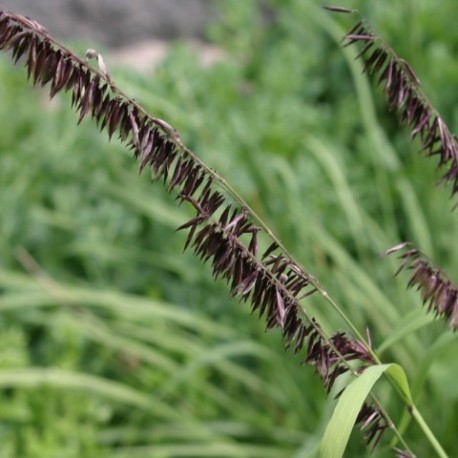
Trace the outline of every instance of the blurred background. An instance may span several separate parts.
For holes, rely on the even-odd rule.
[[[205,28],[215,17],[217,9],[216,1],[210,0],[132,0],[128,2],[120,0],[3,0],[2,5],[9,9],[34,18],[40,22],[46,23],[48,29],[52,35],[59,39],[83,39],[93,41],[108,46],[114,47],[137,42],[144,39],[159,38],[176,38],[203,37],[205,33]]]
[[[265,333],[264,324],[244,306],[231,299],[224,283],[211,281],[210,269],[183,251],[185,234],[174,232],[190,215],[145,174],[139,177],[136,164],[122,145],[101,135],[89,119],[78,127],[67,96],[58,96],[49,103],[46,91],[28,86],[24,69],[1,56],[0,73],[0,458],[49,458],[314,457],[334,404],[311,369],[285,350],[279,332]],[[185,143],[238,190],[306,268],[317,277],[362,332],[369,328],[374,346],[385,362],[399,362],[407,371],[417,404],[450,456],[458,455],[456,432],[458,424],[457,339],[442,322],[432,322],[415,291],[406,291],[407,273],[394,280],[397,260],[379,257],[387,248],[409,239],[458,280],[457,214],[447,188],[436,186],[440,175],[433,160],[420,156],[418,143],[411,144],[408,133],[387,110],[381,91],[361,73],[361,62],[353,60],[358,50],[340,47],[340,39],[354,24],[355,18],[322,11],[319,3],[299,0],[176,0],[172,1],[2,0],[4,7],[32,16],[81,56],[89,46],[101,51],[113,78],[125,92],[178,129]],[[455,0],[355,1],[340,4],[359,8],[381,35],[415,68],[424,88],[453,131],[458,131],[457,85],[458,81],[458,5]],[[311,297],[308,310],[329,330],[346,329],[338,316]],[[419,456],[433,456],[417,427],[406,424],[405,437]],[[378,394],[396,420],[403,418],[403,408],[389,387],[381,383]],[[368,456],[359,432],[353,433],[348,457]],[[371,456],[392,456],[387,439]]]

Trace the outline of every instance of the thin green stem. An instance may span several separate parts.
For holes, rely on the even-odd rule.
[[[411,411],[412,416],[420,427],[439,457],[442,458],[448,458],[448,456],[436,438],[426,422],[423,417],[413,404],[412,406]]]

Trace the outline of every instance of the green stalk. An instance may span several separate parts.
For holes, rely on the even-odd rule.
[[[448,458],[448,456],[436,438],[426,422],[423,417],[414,405],[412,405],[411,410],[411,414],[421,429],[440,458]]]

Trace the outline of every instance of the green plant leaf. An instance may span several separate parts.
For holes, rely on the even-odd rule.
[[[320,450],[320,458],[339,458],[343,456],[346,447],[352,430],[359,412],[366,398],[375,384],[385,371],[392,378],[398,388],[409,403],[412,399],[406,375],[402,367],[396,364],[386,364],[382,365],[375,365],[368,368],[347,387],[340,397],[332,416],[328,424],[322,439]]]

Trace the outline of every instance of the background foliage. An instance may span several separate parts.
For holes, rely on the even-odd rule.
[[[185,238],[173,230],[187,219],[186,212],[144,175],[140,179],[129,154],[114,140],[110,145],[87,120],[79,128],[64,96],[49,103],[42,91],[26,86],[24,71],[3,58],[0,62],[0,254],[0,453],[3,457],[313,457],[333,404],[312,372],[284,350],[279,334],[265,334],[262,324],[229,296],[224,285],[211,279],[208,268],[181,249]],[[456,339],[441,323],[432,323],[413,291],[405,291],[405,278],[393,281],[396,260],[380,259],[381,252],[405,239],[413,241],[450,273],[458,272],[458,246],[453,242],[456,217],[446,189],[434,186],[438,176],[431,161],[421,157],[405,131],[387,112],[380,93],[368,84],[351,49],[342,51],[337,41],[353,25],[346,17],[333,17],[303,0],[240,1],[220,1],[221,21],[208,31],[209,39],[225,48],[227,58],[212,67],[202,68],[188,46],[179,43],[154,74],[140,75],[123,68],[111,68],[112,76],[126,92],[143,103],[146,108],[178,128],[185,142],[238,189],[298,258],[324,284],[361,330],[368,328],[385,361],[398,361],[407,371],[419,405],[451,457],[457,452],[456,435],[458,405]],[[458,41],[455,23],[458,7],[453,0],[395,2],[391,0],[360,6],[375,27],[416,70],[422,84],[453,130],[457,131],[458,115],[455,100],[458,71],[455,57]],[[344,326],[315,299],[309,308],[329,330]],[[419,452],[424,450],[421,435],[413,426],[405,435]],[[355,433],[348,456],[366,456],[359,435]],[[391,391],[382,385],[380,395],[388,404]],[[389,409],[400,419],[401,408],[392,401]],[[387,456],[386,447],[373,456]]]

